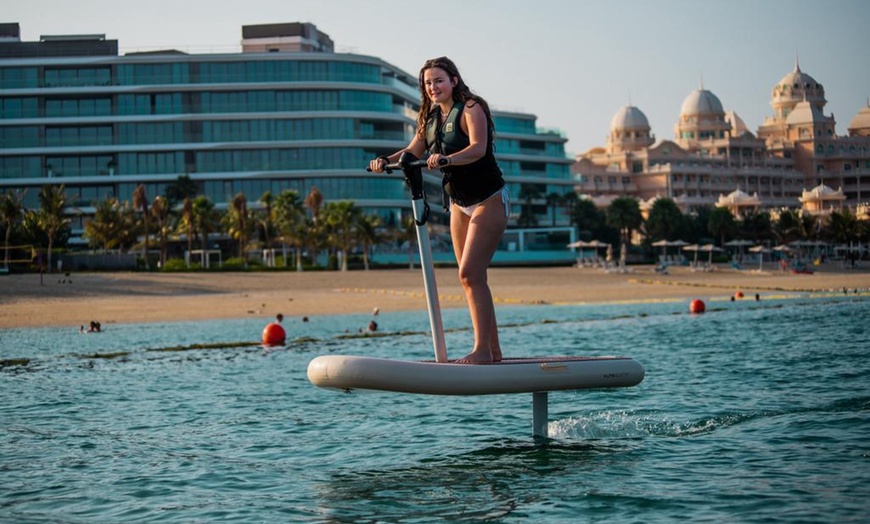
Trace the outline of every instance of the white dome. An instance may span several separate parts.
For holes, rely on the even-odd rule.
[[[846,198],[841,187],[836,191],[829,187],[823,184],[821,184],[810,190],[803,189],[802,193],[801,202],[810,202],[830,200],[835,200],[840,201]]]
[[[650,126],[647,118],[643,112],[636,107],[628,105],[621,108],[613,117],[610,127],[611,131],[628,129],[631,130],[649,130]]]
[[[848,130],[870,129],[870,104],[860,110],[851,121]]]
[[[806,100],[825,103],[824,90],[823,86],[809,75],[801,71],[799,65],[796,64],[795,69],[783,77],[773,88],[773,102],[781,104],[790,104]]]
[[[723,107],[718,97],[708,90],[702,89],[695,89],[684,101],[681,108],[681,116],[686,116],[700,114],[712,114],[710,113],[720,114],[724,113]]]
[[[796,89],[804,89],[811,88],[813,89],[821,87],[815,79],[800,70],[799,66],[796,66],[795,70],[784,76],[777,84],[779,86],[787,86]]]

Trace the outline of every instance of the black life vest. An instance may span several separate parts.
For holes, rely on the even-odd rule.
[[[446,192],[455,203],[465,207],[479,203],[494,194],[505,185],[502,173],[495,159],[493,149],[493,131],[490,127],[487,133],[486,151],[483,157],[468,165],[451,165],[440,169],[443,175],[442,184]],[[464,149],[470,145],[469,136],[462,130],[461,123],[462,114],[465,108],[465,102],[454,102],[453,106],[443,122],[439,123],[440,109],[436,106],[429,114],[425,132],[426,146],[430,153],[439,153],[445,155],[453,154]]]

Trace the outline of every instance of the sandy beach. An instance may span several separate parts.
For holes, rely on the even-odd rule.
[[[427,306],[420,269],[340,271],[225,273],[74,273],[69,276],[56,274],[15,274],[0,277],[0,329],[30,327],[87,325],[93,319],[106,326],[115,323],[159,322],[250,317],[271,317],[280,312],[289,318],[307,316],[371,312],[376,306],[380,311],[425,310]],[[842,290],[870,290],[870,271],[845,269],[829,264],[811,275],[724,269],[708,272],[691,272],[688,268],[671,267],[667,275],[656,274],[650,267],[635,267],[628,274],[607,273],[600,269],[566,267],[544,268],[490,268],[489,279],[496,305],[569,304],[679,300],[728,300],[739,290],[751,301],[756,293],[763,299],[810,292],[842,294]],[[440,268],[435,273],[442,308],[466,307],[464,297],[454,268]]]

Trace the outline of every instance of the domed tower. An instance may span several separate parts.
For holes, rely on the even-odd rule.
[[[795,69],[786,75],[773,87],[771,105],[774,110],[774,119],[784,121],[800,102],[807,101],[821,113],[826,103],[824,87],[809,75],[801,71],[799,64],[796,59]]]
[[[618,110],[611,121],[610,132],[607,138],[606,148],[608,153],[617,154],[628,151],[638,151],[653,144],[654,140],[648,120],[644,113],[636,107],[627,105]]]
[[[822,115],[826,103],[824,87],[809,75],[800,69],[799,63],[796,58],[794,70],[783,77],[772,89],[771,105],[774,111],[774,116],[765,118],[763,123],[758,129],[758,137],[765,140],[768,149],[778,156],[782,156],[784,152],[792,147],[790,144],[788,118],[800,104],[807,103],[810,107],[810,115]],[[801,111],[806,114],[806,108]],[[806,120],[806,115],[800,119]]]
[[[867,106],[859,110],[859,111],[851,121],[848,130],[849,136],[856,137],[870,137],[870,100],[867,101]]]
[[[702,88],[693,91],[683,102],[679,121],[675,126],[675,136],[676,142],[686,149],[697,149],[702,146],[703,142],[726,138],[729,134],[731,125],[726,119],[722,104],[716,95],[709,91]]]

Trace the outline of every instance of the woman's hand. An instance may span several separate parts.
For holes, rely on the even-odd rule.
[[[431,155],[427,159],[427,167],[431,170],[436,170],[448,166],[452,164],[451,159],[449,156],[438,154],[440,153],[436,153]]]
[[[370,161],[369,169],[373,172],[380,173],[384,172],[384,168],[388,162],[387,158],[383,157],[378,157]]]

